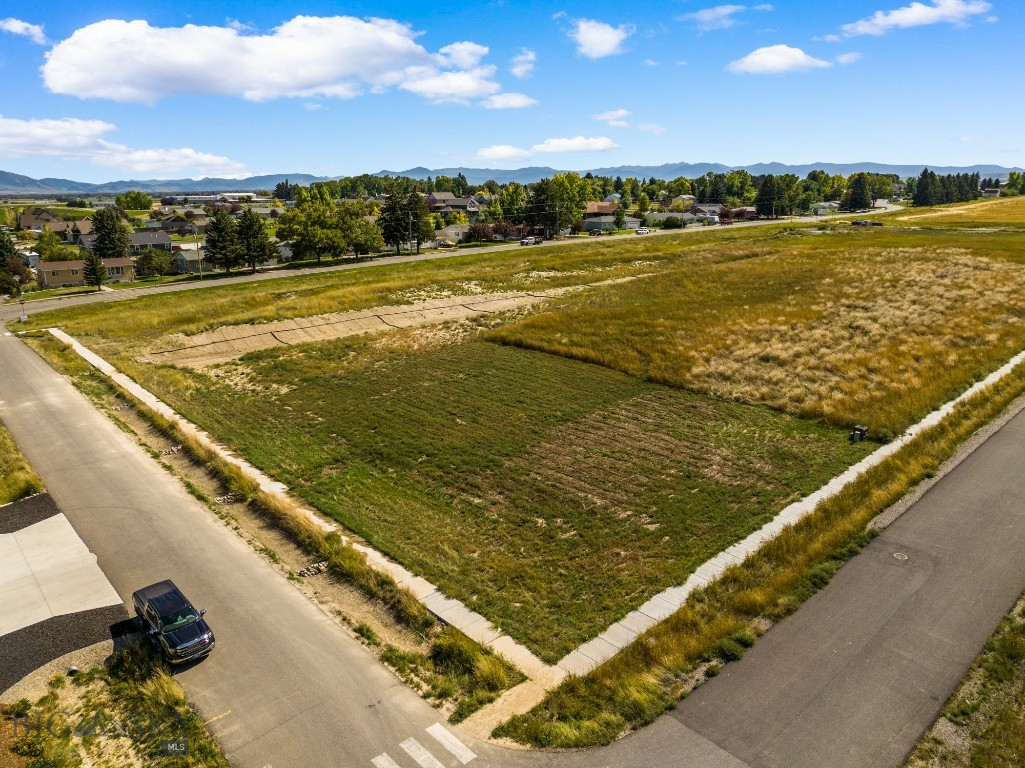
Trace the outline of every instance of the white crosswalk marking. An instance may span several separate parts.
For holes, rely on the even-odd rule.
[[[450,732],[440,723],[436,723],[425,730],[459,760],[464,765],[475,759],[476,755],[458,739],[455,735]]]
[[[401,768],[387,753],[384,753],[372,759],[372,764],[377,768]]]
[[[400,744],[400,747],[423,768],[444,768],[446,767],[414,738],[410,738]]]

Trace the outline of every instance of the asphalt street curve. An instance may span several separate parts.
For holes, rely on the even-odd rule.
[[[839,571],[830,584],[793,615],[768,632],[739,663],[731,664],[682,703],[672,716],[755,768],[883,767],[899,765],[929,726],[991,634],[1025,587],[1025,418],[1023,411],[985,442]]]

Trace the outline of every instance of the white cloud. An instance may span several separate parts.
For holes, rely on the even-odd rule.
[[[513,58],[510,69],[511,74],[518,78],[525,78],[532,74],[536,60],[536,53],[530,49],[522,48],[520,53]]]
[[[645,58],[642,63],[646,66],[653,67],[658,66],[658,62],[649,58]]]
[[[500,89],[499,85],[490,79],[494,75],[495,67],[483,67],[466,71],[442,72],[426,69],[410,76],[399,87],[422,96],[432,101],[465,103],[470,99],[496,94]]]
[[[480,62],[489,52],[489,48],[472,42],[464,41],[448,45],[440,49],[439,53],[446,57],[451,66],[462,69],[471,69],[477,67]]]
[[[318,111],[323,109],[324,105],[318,102],[305,102],[303,105],[304,108],[309,111]]]
[[[598,137],[590,138],[582,136],[578,136],[570,138],[547,138],[542,143],[533,145],[532,151],[536,153],[581,152],[593,152],[614,149],[619,147],[611,139],[604,137]]]
[[[103,139],[104,135],[117,129],[113,124],[98,120],[84,120],[76,118],[14,120],[0,116],[0,157],[50,157],[90,160],[95,164],[115,168],[133,174],[155,175],[166,178],[190,175],[236,177],[247,176],[248,172],[245,166],[228,158],[187,148],[155,149],[135,149]]]
[[[736,23],[735,16],[747,9],[744,5],[719,5],[718,6],[683,15],[681,19],[694,21],[700,30],[706,31],[729,28]]]
[[[634,33],[635,29],[632,25],[622,25],[615,27],[600,21],[585,19],[575,21],[575,26],[568,34],[577,44],[578,53],[587,58],[595,59],[623,53],[623,44],[628,37]]]
[[[811,39],[821,42],[840,42],[842,38],[836,34],[825,34],[827,35],[816,36]]]
[[[577,136],[570,138],[549,138],[527,149],[509,145],[495,145],[482,148],[475,153],[478,159],[490,161],[522,161],[527,160],[538,154],[585,152],[593,152],[604,151],[618,148],[617,144],[605,137],[591,137]]]
[[[533,153],[529,150],[507,145],[496,145],[480,149],[477,153],[477,157],[483,160],[498,161],[521,160],[529,159]]]
[[[485,108],[492,109],[516,109],[529,107],[538,104],[537,100],[521,93],[508,92],[510,93],[501,93],[490,96],[481,103]]]
[[[249,34],[229,26],[152,27],[145,21],[104,20],[79,29],[49,50],[42,72],[44,83],[52,92],[87,98],[104,98],[122,102],[154,103],[162,98],[182,94],[218,94],[239,96],[255,102],[285,97],[300,98],[322,97],[353,98],[367,91],[380,92],[397,86],[436,101],[465,101],[495,93],[501,89],[492,79],[496,69],[479,65],[489,49],[471,42],[455,42],[432,54],[416,42],[417,33],[407,25],[388,19],[373,18],[297,16],[265,34]]]
[[[134,175],[143,174],[161,178],[176,178],[180,176],[208,176],[240,178],[250,174],[244,165],[221,156],[200,152],[190,148],[131,150],[124,148],[115,150],[94,159],[94,163],[116,168]]]
[[[652,123],[644,123],[637,126],[638,130],[656,135],[660,135],[666,133],[668,129],[663,125]]]
[[[8,18],[0,20],[0,31],[4,31],[13,34],[27,37],[39,45],[46,45],[48,41],[44,33],[42,26],[31,24],[15,18]]]
[[[630,124],[624,120],[631,114],[628,110],[621,108],[593,115],[593,119],[599,121],[604,122],[613,127],[626,127]]]
[[[941,23],[964,25],[970,17],[985,13],[990,10],[991,4],[985,0],[932,0],[931,5],[915,1],[904,7],[889,11],[878,11],[869,18],[845,25],[841,28],[846,36],[869,35],[882,35],[891,30]]]
[[[968,143],[974,142],[978,140],[978,137],[973,135],[963,135],[958,138],[958,141]]]
[[[730,28],[736,24],[738,15],[748,10],[747,6],[735,4],[726,4],[705,9],[677,17],[680,20],[694,21],[700,30],[707,31]],[[770,4],[759,4],[751,7],[751,11],[768,12],[774,10],[774,6]]]
[[[244,23],[237,19],[229,18],[226,21],[226,26],[239,32],[251,31],[255,29],[252,25]]]
[[[832,66],[829,62],[813,58],[800,49],[784,45],[775,45],[757,49],[746,56],[729,64],[727,69],[731,72],[737,74],[777,74]]]
[[[858,52],[850,52],[848,53],[842,54],[836,57],[836,62],[842,65],[846,65],[854,63],[858,61],[862,58],[862,54]]]

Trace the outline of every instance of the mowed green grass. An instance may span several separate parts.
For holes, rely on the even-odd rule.
[[[565,297],[555,306],[490,332],[492,340],[598,364],[653,381],[743,402],[764,404],[789,413],[842,426],[865,423],[876,437],[891,438],[1025,347],[1025,233],[900,232],[887,230],[843,231],[814,235],[804,229],[778,232],[775,237],[719,244],[717,261],[678,260],[656,275]]]
[[[349,339],[292,350],[254,353],[207,376],[153,366],[138,366],[143,383],[320,509],[491,620],[552,662],[662,589],[682,582],[700,563],[767,522],[784,504],[812,491],[872,449],[869,443],[850,445],[845,432],[760,408],[713,400],[577,361],[473,340],[418,350],[370,339]]]

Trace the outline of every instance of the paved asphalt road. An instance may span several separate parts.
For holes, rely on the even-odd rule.
[[[814,596],[798,612],[765,635],[741,662],[726,666],[723,673],[682,702],[672,716],[755,767],[799,768],[897,766],[932,721],[1004,614],[1014,605],[1025,585],[1025,411],[1005,425],[839,571],[827,589]]]

